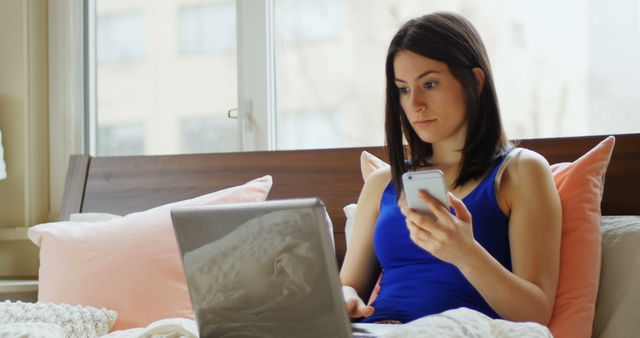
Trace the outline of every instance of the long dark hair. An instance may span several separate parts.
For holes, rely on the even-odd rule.
[[[395,83],[394,58],[399,51],[406,50],[446,63],[451,73],[462,85],[466,101],[467,136],[464,144],[459,171],[453,187],[458,187],[471,180],[482,177],[510,145],[507,140],[501,122],[498,103],[491,68],[485,48],[478,33],[469,21],[457,14],[444,12],[437,12],[413,19],[405,23],[396,34],[391,41],[386,60],[386,101],[385,116],[386,146],[391,166],[393,183],[398,187],[398,191],[402,190],[401,176],[406,171],[431,164],[425,161],[433,154],[432,145],[421,140],[411,126],[400,104],[399,92]],[[480,94],[478,96],[478,84],[472,69],[476,67],[482,69],[485,75]],[[403,143],[403,134],[409,144],[406,153]]]

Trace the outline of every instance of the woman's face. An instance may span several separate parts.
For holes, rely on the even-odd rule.
[[[445,142],[463,146],[467,131],[465,95],[461,83],[450,73],[446,63],[428,58],[410,51],[404,50],[397,53],[394,60],[395,83],[399,92],[400,103],[412,127],[422,141],[432,143]]]

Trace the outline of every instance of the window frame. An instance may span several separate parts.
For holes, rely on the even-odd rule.
[[[50,211],[57,213],[61,205],[69,156],[73,154],[85,154],[96,155],[97,147],[96,74],[96,53],[95,30],[96,26],[95,0],[48,0],[49,36],[49,45],[59,47],[49,49],[49,85],[50,99],[49,103],[50,203]],[[238,88],[238,134],[242,151],[275,150],[276,143],[275,125],[275,69],[273,12],[274,0],[259,1],[247,0],[235,0],[237,20]]]
[[[66,172],[70,155],[88,153],[88,136],[85,132],[90,121],[85,113],[87,106],[85,80],[86,69],[85,48],[85,9],[88,1],[64,0],[48,0],[48,32],[49,46],[54,46],[58,48],[49,48],[48,54],[49,60],[49,194],[50,212],[56,216],[60,208],[64,191]]]

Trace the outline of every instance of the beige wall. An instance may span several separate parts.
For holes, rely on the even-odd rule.
[[[8,178],[0,182],[0,277],[11,276],[35,276],[37,272],[37,248],[24,237],[24,231],[16,231],[15,228],[22,228],[49,220],[48,139],[48,87],[47,0],[1,0],[0,5],[0,94],[0,130],[2,130]]]

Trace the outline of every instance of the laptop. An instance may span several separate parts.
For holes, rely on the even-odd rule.
[[[377,337],[398,327],[393,325],[373,324],[351,324],[347,314],[338,275],[331,222],[323,204],[318,198],[197,207],[175,207],[171,214],[198,328],[201,337]]]

